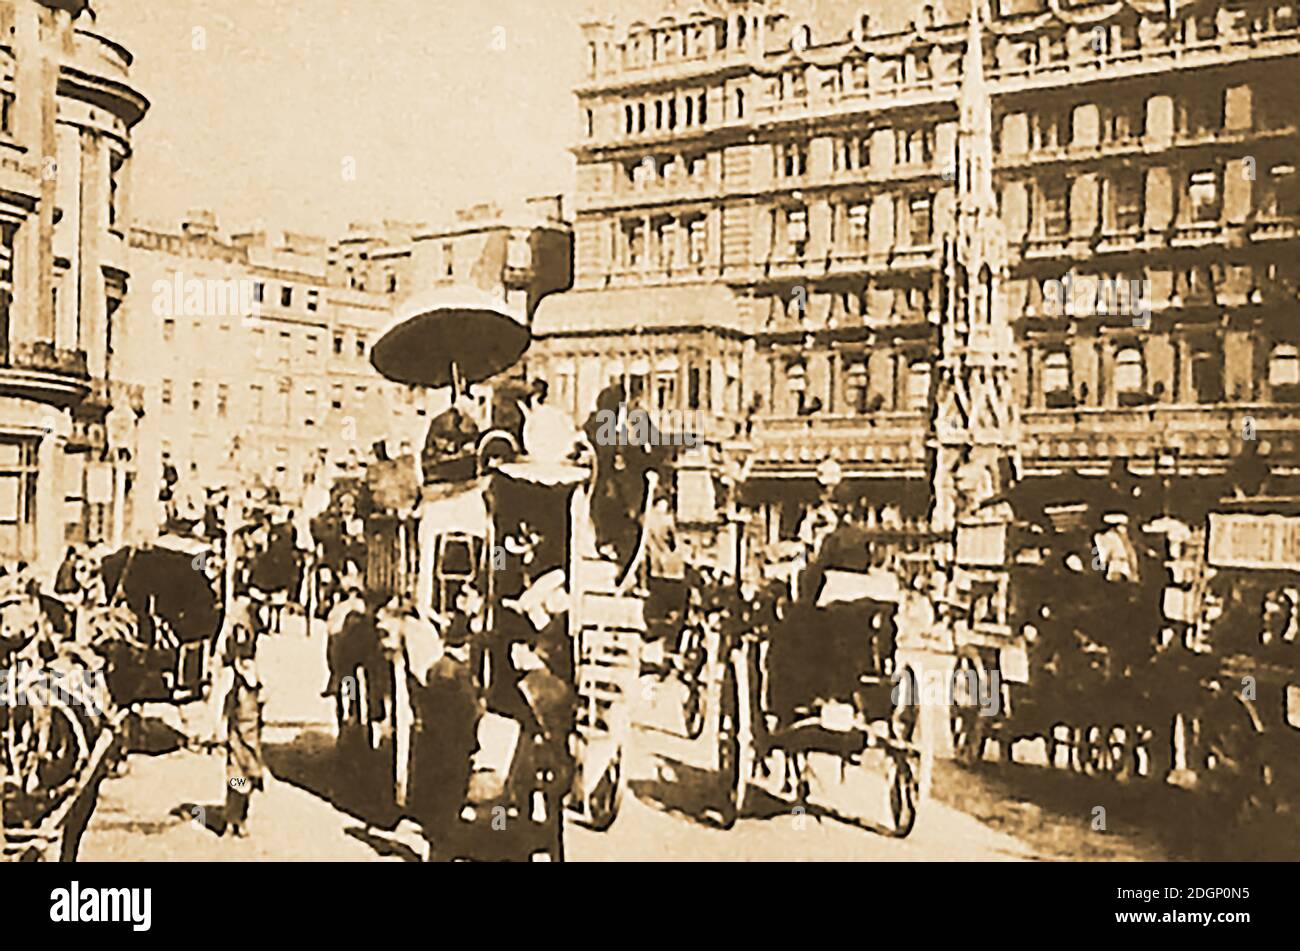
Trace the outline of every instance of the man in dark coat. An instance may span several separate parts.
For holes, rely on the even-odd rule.
[[[449,841],[468,791],[473,755],[477,747],[477,728],[483,709],[475,685],[470,663],[469,630],[467,625],[449,627],[444,636],[444,655],[428,670],[428,687],[420,688],[413,683],[411,696],[415,712],[415,740],[412,747],[413,811],[422,825],[424,837],[429,843],[431,857],[441,854],[448,858]]]

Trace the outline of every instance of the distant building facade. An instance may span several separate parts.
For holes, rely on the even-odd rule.
[[[420,450],[431,417],[446,406],[446,393],[413,389],[382,379],[369,362],[370,349],[411,299],[440,286],[470,284],[496,293],[524,321],[540,286],[557,279],[567,287],[572,242],[557,203],[533,202],[528,213],[508,219],[480,211],[462,215],[447,229],[396,223],[354,226],[337,241],[302,235],[222,234],[212,213],[192,213],[177,231],[140,227],[131,231],[132,256],[137,275],[129,308],[138,333],[132,342],[132,377],[145,390],[144,468],[150,475],[153,510],[138,522],[142,534],[154,530],[162,516],[163,473],[174,470],[179,491],[195,494],[223,486],[273,486],[284,501],[296,505],[313,479],[362,474],[378,442],[393,456]]]
[[[819,493],[819,469],[832,459],[842,495],[925,516],[934,425],[938,325],[945,291],[943,241],[955,232],[959,98],[971,2],[918,3],[716,0],[649,10],[641,21],[587,24],[586,77],[577,89],[576,289],[542,306],[536,322],[552,385],[581,417],[610,378],[658,409],[703,410],[712,440],[741,446],[746,493],[769,539],[792,535],[801,510],[789,500]],[[1278,476],[1295,476],[1300,458],[1300,333],[1297,328],[1297,135],[1293,90],[1300,75],[1300,25],[1295,4],[1281,0],[1169,4],[1152,0],[984,0],[983,57],[992,104],[994,183],[1008,261],[999,292],[1019,343],[1014,374],[1024,475],[1100,474],[1118,465],[1143,477],[1218,478],[1245,453],[1258,453]]]
[[[38,562],[46,570],[59,563],[65,543],[120,541],[136,498],[140,393],[120,382],[120,348],[131,331],[121,306],[130,282],[126,235],[130,218],[131,131],[148,110],[148,102],[130,83],[131,53],[95,31],[94,14],[85,0],[9,0],[0,4],[0,36],[7,38],[0,52],[0,559]]]

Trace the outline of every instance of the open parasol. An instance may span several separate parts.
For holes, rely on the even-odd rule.
[[[531,335],[527,327],[508,314],[504,300],[472,287],[453,287],[414,297],[401,307],[396,320],[371,349],[370,360],[375,369],[387,379],[408,385],[453,388],[453,398],[457,398],[464,383],[483,382],[515,364],[529,345]]]

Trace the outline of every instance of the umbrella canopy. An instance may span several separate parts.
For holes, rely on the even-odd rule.
[[[183,642],[203,640],[216,635],[221,618],[217,595],[211,588],[203,571],[196,567],[195,552],[190,546],[169,547],[161,544],[150,546],[128,546],[105,558],[103,564],[105,588],[111,599],[115,592],[142,618],[148,611],[150,598],[154,598],[154,612],[168,621],[175,635]]]
[[[528,347],[531,335],[527,327],[509,315],[502,300],[473,288],[453,288],[418,297],[403,306],[398,318],[371,349],[370,361],[379,373],[392,381],[415,386],[445,387],[453,385],[457,373],[461,382],[472,383],[488,379],[515,364]]]

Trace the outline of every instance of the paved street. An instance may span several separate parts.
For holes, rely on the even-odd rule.
[[[205,861],[270,859],[399,861],[417,859],[423,850],[418,831],[409,821],[393,827],[391,818],[370,812],[368,779],[335,755],[331,704],[318,696],[324,680],[323,636],[306,639],[298,626],[290,633],[266,638],[260,651],[267,692],[265,743],[275,777],[254,804],[250,839],[220,837],[225,761],[219,756],[177,748],[180,733],[198,733],[204,714],[200,708],[187,709],[183,720],[170,710],[151,709],[151,740],[164,751],[132,755],[126,775],[107,779],[80,853],[84,860],[184,859]],[[884,788],[877,769],[839,779],[837,766],[814,762],[814,808],[805,816],[780,799],[755,788],[744,815],[732,830],[721,829],[712,810],[715,794],[710,765],[711,735],[692,743],[681,736],[679,685],[646,678],[629,761],[630,793],[613,828],[602,834],[569,825],[566,849],[571,860],[776,859],[1008,859],[1029,857],[1029,850],[1017,840],[933,799],[925,804],[917,829],[907,840],[894,840],[870,828],[882,818]]]

